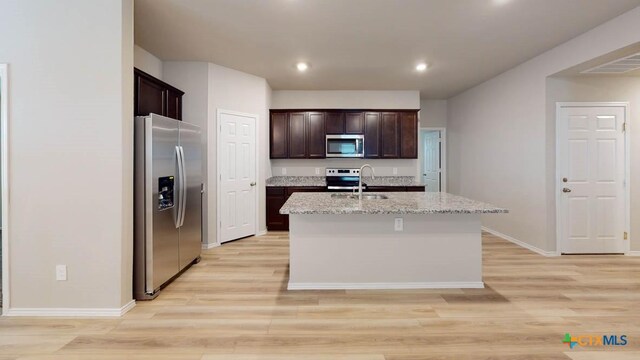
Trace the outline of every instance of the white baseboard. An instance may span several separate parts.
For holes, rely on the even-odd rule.
[[[202,243],[202,250],[206,250],[214,248],[220,246],[220,244],[216,243]]]
[[[267,234],[267,230],[265,229],[266,230],[262,230],[258,232],[257,232],[255,236],[262,236]]]
[[[559,255],[554,251],[547,251],[519,240],[507,235],[486,227],[482,225],[482,230],[504,239],[517,245],[546,257],[553,257]]]
[[[288,290],[332,290],[355,289],[369,290],[390,289],[440,289],[463,288],[484,288],[484,284],[481,280],[480,282],[420,282],[398,283],[293,283],[289,282],[288,286]]]
[[[5,310],[4,316],[18,316],[22,317],[26,316],[33,317],[119,317],[125,314],[135,306],[135,300],[132,300],[121,308],[10,308]]]
[[[629,251],[625,254],[628,256],[640,256],[640,251]]]

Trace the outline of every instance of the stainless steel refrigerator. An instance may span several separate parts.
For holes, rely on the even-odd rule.
[[[202,178],[201,129],[197,126],[154,114],[148,116],[135,118],[134,194],[134,209],[135,213],[134,230],[134,298],[141,300],[149,300],[155,298],[161,288],[192,264],[200,260],[202,233]]]

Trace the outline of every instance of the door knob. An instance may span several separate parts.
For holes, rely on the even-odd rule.
[[[572,191],[572,190],[568,188],[564,188],[561,190],[565,193],[568,193]]]
[[[252,187],[256,185],[256,182],[252,182],[251,181],[250,186],[252,186]]]

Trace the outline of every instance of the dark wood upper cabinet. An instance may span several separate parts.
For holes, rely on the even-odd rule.
[[[381,156],[380,149],[380,112],[368,112],[363,116],[365,117],[364,126],[364,154],[365,158],[378,158]]]
[[[152,113],[158,114],[180,120],[182,119],[182,98],[184,92],[134,67],[134,116],[146,116]]]
[[[364,113],[360,112],[347,112],[344,117],[345,119],[344,133],[349,134],[364,134]]]
[[[136,79],[136,91],[135,116],[145,116],[153,113],[163,115],[165,114],[165,110],[166,88],[160,84],[143,76],[138,76]]]
[[[417,158],[418,150],[418,124],[417,111],[411,110],[390,110],[378,111],[329,109],[331,110],[272,110],[270,121],[270,155],[271,159],[286,158],[326,158],[326,134],[364,134],[364,158]]]
[[[326,114],[321,112],[308,112],[307,140],[308,158],[326,158],[326,133],[325,126]]]
[[[399,114],[396,112],[383,112],[381,115],[381,150],[383,158],[397,158],[399,155]]]
[[[288,113],[271,113],[270,130],[270,158],[275,159],[288,157],[288,129],[289,131],[288,117]]]
[[[295,113],[289,113],[289,132],[288,136],[289,140],[289,158],[307,158],[306,129],[306,112],[297,112]]]
[[[345,122],[344,113],[340,112],[330,112],[326,114],[326,134],[332,134],[339,135],[345,133]]]
[[[418,157],[418,123],[417,114],[413,112],[404,112],[400,114],[400,158],[410,158],[414,159]]]
[[[175,119],[182,120],[182,94],[173,90],[169,89],[167,92],[167,112],[166,116]]]

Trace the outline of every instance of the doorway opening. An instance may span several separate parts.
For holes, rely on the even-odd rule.
[[[420,131],[420,153],[419,155],[422,181],[426,184],[426,192],[446,192],[446,128],[422,128]]]
[[[0,167],[1,189],[0,194],[1,200],[0,215],[1,219],[0,228],[0,276],[1,280],[0,285],[0,306],[3,315],[7,313],[9,306],[9,249],[8,214],[8,68],[7,64],[0,64]]]

